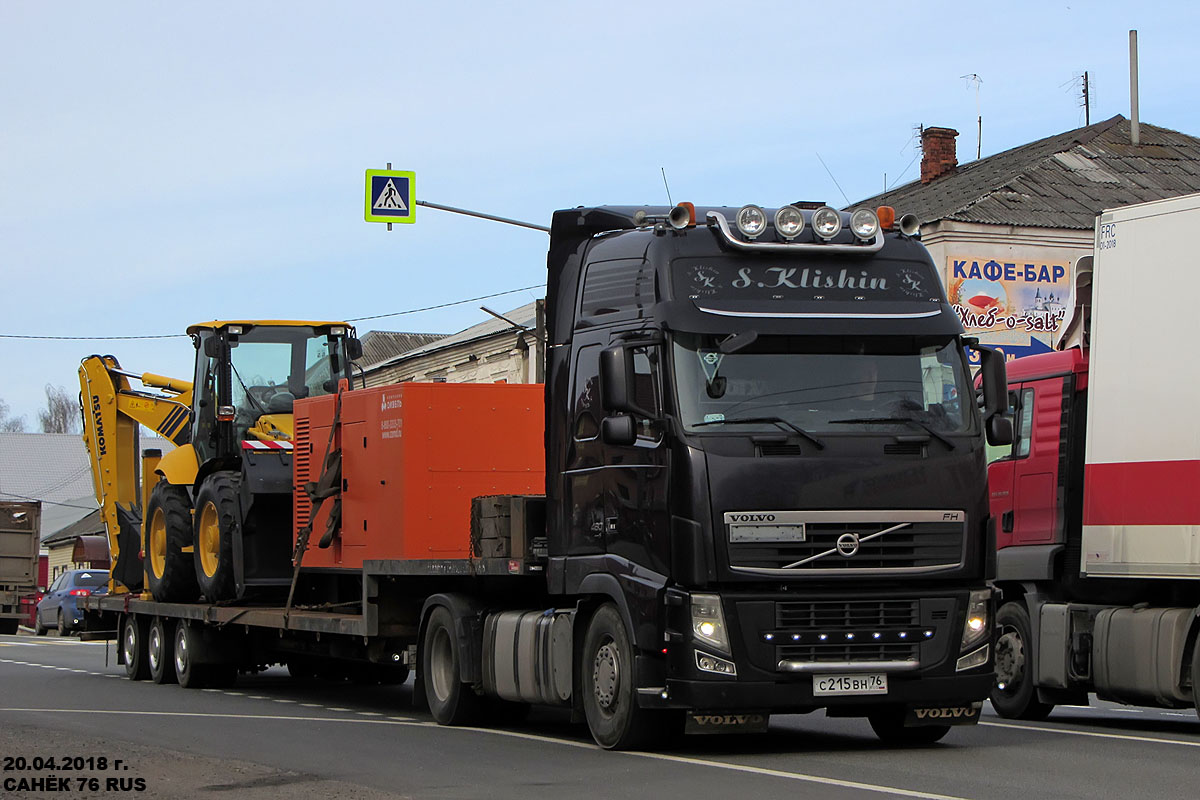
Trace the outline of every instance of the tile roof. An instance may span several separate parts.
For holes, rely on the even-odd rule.
[[[851,205],[848,209],[892,205],[898,214],[913,213],[924,223],[945,219],[974,223],[1083,230],[1093,228],[1096,215],[1103,209],[1200,191],[1200,138],[1144,123],[1140,124],[1140,145],[1130,145],[1130,121],[1119,115],[1099,123],[1058,134],[963,165],[927,184],[915,181]]]

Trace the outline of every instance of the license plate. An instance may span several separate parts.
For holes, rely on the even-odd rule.
[[[887,675],[883,673],[871,673],[869,674],[839,674],[815,675],[813,679],[813,696],[866,695],[887,694]]]
[[[729,541],[733,543],[756,542],[806,542],[806,532],[804,523],[796,523],[787,525],[731,525],[729,529]]]

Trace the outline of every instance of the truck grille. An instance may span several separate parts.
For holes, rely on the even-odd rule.
[[[776,661],[827,662],[918,661],[920,642],[926,638],[920,624],[919,600],[879,600],[875,601],[789,601],[776,603],[776,627],[773,633]]]
[[[730,565],[736,571],[772,574],[835,574],[856,575],[900,570],[925,573],[958,568],[965,562],[966,514],[959,512],[813,512],[804,514],[804,541],[728,541]],[[840,544],[852,541],[857,547],[846,546],[851,553],[839,549]]]

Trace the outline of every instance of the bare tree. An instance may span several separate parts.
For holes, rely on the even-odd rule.
[[[47,409],[38,412],[39,421],[43,433],[78,433],[80,429],[79,405],[77,399],[69,395],[64,387],[47,384],[45,388],[47,399]]]
[[[23,432],[25,428],[25,424],[24,417],[11,417],[8,405],[3,399],[0,399],[0,432]]]

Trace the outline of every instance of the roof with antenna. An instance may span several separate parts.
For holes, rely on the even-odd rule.
[[[1200,138],[1141,122],[1139,126],[1140,144],[1134,147],[1130,140],[1130,121],[1121,114],[1092,125],[1061,133],[991,156],[963,164],[926,184],[918,180],[847,206],[847,210],[890,205],[898,214],[913,213],[923,224],[946,219],[972,223],[1084,230],[1094,228],[1096,215],[1103,209],[1177,196],[1200,191]]]

